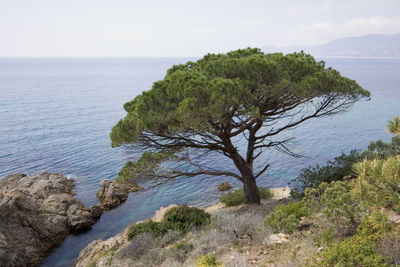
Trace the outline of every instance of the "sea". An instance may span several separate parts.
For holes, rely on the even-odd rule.
[[[95,195],[101,179],[114,179],[126,161],[138,159],[143,151],[127,146],[111,148],[109,136],[111,128],[126,114],[122,107],[124,103],[152,87],[153,82],[163,79],[168,68],[175,64],[184,63],[194,58],[0,58],[0,178],[16,173],[37,174],[44,171],[61,173],[74,180],[76,197],[88,206],[98,203]],[[295,137],[289,148],[304,157],[292,157],[274,150],[265,151],[260,159],[261,163],[268,162],[272,165],[257,181],[260,186],[273,187],[285,186],[309,165],[321,164],[353,149],[365,149],[370,142],[379,139],[389,142],[391,135],[385,129],[387,121],[400,114],[400,58],[329,58],[324,60],[326,65],[339,70],[341,74],[355,80],[371,93],[371,100],[358,102],[347,112],[330,117],[311,120],[285,133],[285,137]],[[217,202],[221,194],[216,187],[222,181],[226,181],[237,187],[241,185],[231,177],[199,176],[178,178],[155,188],[130,194],[128,200],[119,207],[104,214],[91,230],[81,234],[68,236],[62,244],[50,252],[48,257],[41,262],[40,266],[72,266],[82,248],[94,240],[108,238],[118,233],[133,222],[151,217],[158,208],[175,203],[204,207]],[[211,155],[202,162],[213,169],[234,165],[220,155]]]

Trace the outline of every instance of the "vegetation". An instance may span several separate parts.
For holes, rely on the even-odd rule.
[[[128,239],[130,240],[137,236],[141,234],[148,233],[152,235],[154,237],[158,237],[163,235],[166,231],[166,230],[161,223],[155,222],[151,220],[149,220],[144,222],[138,223],[132,226],[129,231],[128,235]]]
[[[226,207],[237,206],[242,204],[245,203],[245,197],[243,187],[232,192],[229,192],[225,194],[220,197],[220,202],[224,204]],[[260,187],[259,190],[260,198],[263,199],[268,199],[272,197],[273,195],[272,191],[271,191],[267,188]]]
[[[185,233],[194,228],[197,229],[205,225],[210,223],[210,215],[203,210],[193,207],[189,207],[185,205],[180,205],[167,211],[163,218],[162,222],[164,229],[182,231],[180,232]]]
[[[149,151],[143,153],[140,159],[134,162],[130,161],[127,162],[120,171],[116,180],[117,182],[121,183],[143,174],[154,175],[155,168],[158,164],[167,160],[174,156],[173,151],[153,152]]]
[[[173,208],[166,212],[162,221],[160,222],[155,222],[150,220],[133,225],[130,229],[128,235],[128,239],[130,240],[139,235],[146,233],[150,234],[154,237],[158,237],[162,236],[169,231],[179,231],[185,234],[190,230],[194,228],[199,228],[205,225],[210,223],[210,215],[203,210],[193,207],[189,207],[185,205],[180,205]]]
[[[269,167],[269,162],[255,162],[261,159],[260,154],[266,150],[274,148],[280,151],[293,155],[287,146],[288,137],[280,137],[281,133],[313,118],[326,117],[345,111],[357,101],[369,97],[370,93],[362,88],[354,81],[340,75],[338,71],[331,68],[326,68],[324,62],[317,62],[312,56],[302,53],[296,53],[285,55],[279,53],[265,54],[259,49],[248,48],[223,54],[208,54],[198,61],[174,66],[168,70],[163,80],[154,83],[151,90],[143,93],[123,106],[128,114],[113,127],[110,135],[113,147],[119,146],[125,143],[133,143],[144,150],[150,149],[160,153],[175,148],[180,159],[191,165],[191,170],[174,169],[158,175],[169,178],[200,175],[227,176],[234,177],[243,183],[246,202],[260,203],[260,196],[256,181]],[[216,170],[200,165],[194,156],[197,152],[201,155],[212,150],[232,160],[236,170]],[[247,141],[246,151],[239,151],[239,140],[243,135]],[[122,177],[131,176],[123,171]],[[255,166],[261,166],[258,170]]]
[[[368,150],[356,152],[363,157],[351,166],[351,174],[340,179],[328,182],[316,182],[315,186],[306,188],[301,200],[267,201],[261,206],[247,205],[218,211],[211,216],[201,210],[182,205],[169,210],[160,223],[150,221],[139,224],[130,231],[131,243],[116,251],[112,250],[104,254],[104,262],[111,265],[114,260],[131,259],[128,265],[133,263],[142,266],[245,266],[249,265],[266,266],[270,265],[281,266],[287,265],[324,267],[335,266],[370,266],[375,267],[400,266],[400,154],[398,148],[398,136],[394,136],[391,143],[385,143],[381,141],[372,142]],[[226,203],[244,203],[243,188],[224,195]],[[287,234],[270,236],[272,232]],[[335,170],[335,164],[331,163],[331,170]],[[263,194],[270,196],[267,189]]]
[[[400,134],[400,116],[395,116],[393,120],[389,121],[387,125],[387,128],[390,133],[396,134]]]
[[[301,217],[303,217],[309,214],[309,212],[306,206],[303,202],[292,202],[286,205],[281,205],[277,206],[273,212],[265,218],[265,224],[271,227],[274,232],[280,232],[291,233],[296,230],[300,222]]]
[[[348,154],[343,154],[333,160],[327,162],[325,166],[318,165],[304,169],[302,171],[299,176],[295,179],[293,181],[297,188],[295,191],[300,192],[304,191],[306,187],[316,188],[322,183],[326,182],[327,183],[335,181],[341,181],[345,179],[352,179],[358,176],[354,169],[354,164],[364,160],[383,159],[400,154],[400,135],[392,137],[391,142],[384,142],[380,140],[370,143],[367,149],[363,151],[353,150]]]
[[[378,267],[391,266],[386,262],[386,258],[376,249],[376,242],[382,238],[384,234],[388,232],[390,228],[390,224],[385,216],[381,214],[378,215],[374,214],[370,217],[367,217],[359,227],[358,226],[357,234],[342,241],[334,245],[322,253],[319,262],[314,266],[365,266]]]
[[[219,261],[218,260],[216,255],[214,254],[208,254],[198,258],[196,262],[195,267],[221,267],[223,266],[221,262]]]

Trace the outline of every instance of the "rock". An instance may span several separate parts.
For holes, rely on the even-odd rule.
[[[103,212],[104,214],[105,209],[102,204],[98,203],[100,204],[97,204],[89,208],[89,212],[90,212],[93,218],[94,219],[98,219],[102,214]]]
[[[159,210],[156,211],[154,216],[152,218],[153,221],[156,222],[161,222],[166,212],[173,208],[179,206],[175,204],[173,204],[167,207],[160,207]]]
[[[285,198],[290,198],[290,194],[291,190],[288,186],[284,187],[274,188],[269,189],[272,191],[273,195],[272,199],[276,200],[287,199]]]
[[[288,235],[281,233],[277,233],[279,234],[271,234],[269,237],[269,239],[271,243],[280,244],[285,243],[289,241]]]
[[[230,184],[227,182],[223,182],[218,185],[218,190],[223,192],[228,191],[232,188]]]
[[[103,179],[100,183],[100,187],[96,194],[97,197],[101,202],[105,210],[106,209],[111,209],[116,207],[125,201],[128,197],[128,193],[136,191],[143,189],[141,187],[132,182],[126,182],[122,184],[117,183],[116,181],[112,181],[107,179]]]
[[[103,261],[102,257],[106,254],[105,253],[111,249],[120,249],[125,246],[129,244],[128,235],[129,229],[133,226],[131,225],[126,228],[120,233],[104,241],[100,240],[96,240],[92,242],[83,249],[80,253],[75,263],[75,267],[85,267],[89,264],[93,262],[98,262],[99,264]],[[160,209],[156,211],[154,216],[150,219],[156,222],[160,222],[163,218],[166,212],[172,208],[177,206],[175,203],[167,207],[160,207]]]
[[[0,193],[3,197],[0,198],[0,266],[20,266],[35,265],[45,254],[49,249],[59,244],[69,233],[81,231],[90,228],[94,221],[93,217],[89,210],[78,200],[74,198],[72,190],[74,186],[73,181],[60,174],[52,173],[44,173],[34,176],[28,176],[24,174],[20,174],[10,175],[0,180]]]

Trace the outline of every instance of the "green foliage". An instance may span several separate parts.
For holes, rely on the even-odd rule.
[[[384,142],[380,140],[370,143],[367,150],[361,151],[353,150],[348,154],[343,154],[331,161],[328,161],[325,166],[316,165],[316,166],[303,169],[299,176],[292,181],[298,187],[296,192],[300,192],[309,187],[317,187],[324,182],[328,183],[334,181],[341,181],[347,178],[354,178],[358,175],[354,170],[353,165],[364,160],[364,159],[371,160],[378,158],[383,159],[400,154],[400,135],[393,137],[391,142]]]
[[[355,100],[371,95],[368,91],[364,90],[354,81],[341,76],[337,71],[331,68],[325,68],[324,62],[317,62],[312,56],[302,53],[284,54],[265,54],[257,47],[234,51],[224,54],[208,54],[198,61],[174,66],[168,70],[164,79],[154,83],[151,90],[135,97],[132,101],[125,104],[124,108],[128,112],[127,116],[114,127],[110,135],[113,146],[117,146],[125,142],[134,143],[146,132],[168,131],[172,132],[203,131],[211,131],[209,121],[230,125],[232,118],[230,114],[233,109],[240,116],[264,119],[262,108],[268,104],[271,109],[293,105],[294,99],[300,103],[306,100],[336,94],[337,101]],[[329,107],[336,104],[332,102]]]
[[[189,207],[185,205],[180,205],[171,209],[166,212],[162,221],[163,227],[164,229],[173,230],[178,230],[184,233],[186,233],[193,228],[200,228],[200,227],[210,223],[210,215],[203,210],[193,207]]]
[[[96,261],[93,261],[91,262],[86,266],[89,267],[96,267]]]
[[[365,159],[371,160],[377,158],[381,159],[385,159],[392,156],[400,155],[400,135],[397,135],[392,137],[391,142],[384,142],[381,140],[379,140],[375,142],[371,142],[369,145],[367,150],[363,152],[365,155]]]
[[[155,222],[151,220],[150,220],[143,222],[133,225],[130,229],[128,233],[128,240],[130,240],[139,235],[145,233],[149,233],[156,237],[162,236],[166,231],[166,230],[161,223]]]
[[[344,179],[344,177],[355,177],[355,173],[352,168],[354,164],[360,161],[364,158],[363,154],[359,151],[353,150],[348,154],[343,154],[340,156],[333,159],[335,160],[328,161],[325,166],[316,165],[316,166],[303,169],[299,176],[293,181],[295,183],[301,187],[300,189],[304,189],[308,187],[317,187],[320,183],[324,182],[328,183],[334,181],[339,181]]]
[[[354,189],[352,193],[360,200],[364,207],[370,208],[379,207],[383,207],[391,209],[397,212],[400,212],[400,190],[399,186],[400,182],[400,156],[395,156],[384,159],[377,159],[369,161],[366,160],[355,165],[355,168],[358,174],[358,178],[354,182]]]
[[[212,253],[213,254],[207,254],[203,256],[200,257],[196,260],[195,267],[221,267],[223,266],[221,261],[218,260],[216,255]]]
[[[261,200],[262,199],[268,199],[273,197],[273,192],[267,188],[263,187],[259,187],[259,192]]]
[[[386,258],[376,250],[376,242],[382,238],[383,234],[390,229],[387,218],[383,214],[375,213],[363,220],[357,230],[357,234],[342,241],[334,245],[321,253],[321,259],[314,266],[366,266],[377,267],[390,266],[386,262]]]
[[[120,171],[116,180],[118,182],[123,182],[127,180],[131,179],[140,174],[146,173],[150,173],[158,164],[169,159],[174,156],[173,151],[153,152],[148,151],[143,153],[140,159],[134,162],[130,161],[127,162]]]
[[[224,204],[227,207],[233,206],[237,206],[241,204],[245,203],[245,201],[244,192],[243,187],[232,192],[227,192],[229,193],[223,194],[220,198],[220,202]]]
[[[357,266],[380,267],[389,266],[385,261],[385,257],[375,250],[375,242],[367,237],[362,235],[356,235],[346,239],[323,252],[321,256],[322,259],[315,266],[323,267],[330,266]]]
[[[301,217],[307,216],[309,213],[308,207],[301,201],[299,202],[292,202],[286,205],[280,205],[275,208],[274,211],[265,218],[265,224],[271,227],[274,232],[280,232],[291,233],[296,230],[300,222]]]
[[[400,134],[400,116],[396,116],[392,119],[394,120],[389,121],[387,125],[387,128],[390,133],[396,134]]]
[[[224,204],[226,207],[237,206],[242,204],[245,203],[245,199],[244,192],[243,188],[240,188],[236,190],[235,191],[224,194],[220,197],[220,202]],[[262,199],[268,199],[272,197],[273,197],[273,195],[272,191],[267,188],[263,187],[258,187],[261,200]]]
[[[329,184],[324,191],[321,196],[321,203],[324,207],[323,212],[327,217],[332,219],[338,221],[343,218],[350,220],[350,222],[354,222],[356,216],[356,212],[358,208],[358,203],[355,199],[350,192],[351,187],[349,181],[336,181]]]
[[[128,239],[130,240],[137,236],[141,234],[148,233],[154,237],[158,237],[162,236],[169,231],[173,231],[177,230],[183,233],[186,233],[193,228],[200,228],[200,227],[210,223],[210,215],[201,209],[193,207],[189,207],[185,205],[179,205],[179,206],[172,208],[166,212],[162,221],[160,222],[155,222],[150,220],[133,225],[130,229],[128,233]]]

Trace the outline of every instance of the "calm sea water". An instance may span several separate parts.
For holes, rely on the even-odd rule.
[[[0,177],[15,173],[35,174],[43,171],[63,173],[76,181],[76,196],[88,206],[97,203],[95,195],[100,179],[114,179],[125,161],[137,158],[141,152],[125,148],[111,149],[109,135],[111,127],[125,114],[121,105],[144,91],[149,89],[154,81],[162,79],[167,69],[174,64],[187,62],[185,58],[75,59],[2,59],[0,65]],[[265,175],[258,180],[259,185],[272,187],[285,186],[304,167],[329,160],[343,152],[356,148],[365,148],[371,140],[382,139],[388,141],[391,136],[384,131],[387,120],[400,113],[400,59],[326,59],[327,64],[339,70],[344,75],[356,80],[372,93],[371,101],[358,102],[349,112],[329,118],[312,121],[284,134],[297,137],[291,148],[307,157],[297,159],[272,151],[264,154],[264,160],[271,162],[271,167]],[[107,238],[118,233],[132,222],[152,216],[157,208],[174,203],[185,203],[202,207],[216,202],[220,195],[215,186],[222,180],[206,176],[177,179],[157,189],[142,192],[132,193],[123,205],[103,215],[90,231],[77,236],[69,236],[60,247],[54,249],[49,257],[42,262],[42,266],[71,266],[81,249],[93,240]],[[215,167],[232,165],[229,161],[218,157],[211,157],[204,162]],[[224,179],[238,186],[237,182],[229,178]]]

